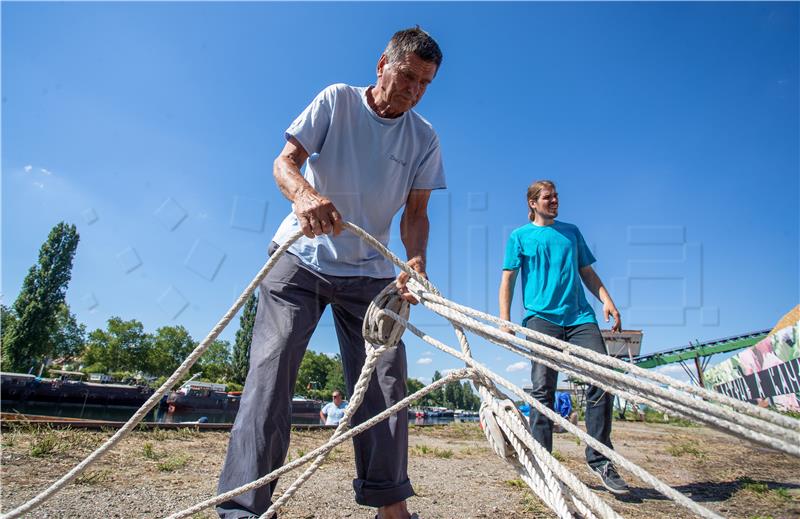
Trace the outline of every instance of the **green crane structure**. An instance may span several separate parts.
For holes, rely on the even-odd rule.
[[[703,372],[711,357],[716,354],[734,351],[750,347],[756,344],[767,336],[772,330],[768,329],[709,341],[704,343],[696,342],[684,347],[675,348],[645,355],[639,355],[632,360],[634,364],[643,368],[651,368],[674,363],[680,363],[691,379],[700,386],[704,386]],[[683,362],[688,360],[694,360],[698,376],[694,376]]]

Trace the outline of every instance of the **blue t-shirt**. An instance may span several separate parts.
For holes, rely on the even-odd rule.
[[[322,414],[326,416],[326,425],[338,425],[344,416],[344,411],[347,405],[343,400],[338,407],[332,402],[327,403],[321,410]]]
[[[367,88],[336,84],[324,89],[286,130],[286,138],[295,137],[310,156],[303,176],[318,192],[331,200],[344,219],[359,226],[385,245],[389,243],[390,227],[394,216],[406,202],[411,189],[434,190],[446,187],[438,137],[430,124],[413,110],[393,119],[379,117],[369,106],[366,97]],[[288,249],[310,268],[328,275],[386,278],[395,276],[393,264],[365,242],[347,230],[338,236],[324,235],[310,239],[302,236]],[[301,228],[293,211],[283,221],[273,240],[280,245]]]
[[[530,223],[513,231],[508,239],[503,267],[504,271],[521,269],[524,313],[523,326],[530,317],[537,317],[561,326],[573,326],[586,323],[597,322],[594,312],[585,297],[579,269],[596,262],[577,226],[558,221],[549,226],[538,226]]]

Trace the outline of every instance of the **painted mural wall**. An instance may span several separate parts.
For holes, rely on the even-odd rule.
[[[704,378],[706,387],[739,399],[763,406],[773,406],[783,410],[800,411],[800,347],[797,342],[800,337],[800,320],[793,325],[783,328],[768,336],[754,346],[745,350],[704,372]]]

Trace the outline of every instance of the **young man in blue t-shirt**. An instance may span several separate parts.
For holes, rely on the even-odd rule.
[[[529,186],[527,195],[530,223],[513,231],[507,244],[499,293],[500,318],[510,321],[510,309],[517,273],[522,270],[523,303],[525,314],[522,324],[534,330],[599,353],[607,353],[593,309],[589,305],[584,294],[582,283],[603,303],[603,314],[607,323],[612,316],[614,320],[613,331],[621,331],[621,322],[619,312],[602,282],[591,266],[595,261],[577,226],[554,220],[558,215],[558,195],[553,181],[541,180]],[[613,396],[593,386],[589,386],[586,393],[587,407],[585,417],[587,432],[594,438],[611,448]],[[610,461],[598,451],[587,446],[586,457],[588,465],[600,478],[604,486],[611,492],[624,493],[629,489]],[[533,361],[531,374],[534,397],[548,408],[553,407],[558,372]],[[552,421],[537,411],[531,410],[530,421],[534,438],[552,452]]]

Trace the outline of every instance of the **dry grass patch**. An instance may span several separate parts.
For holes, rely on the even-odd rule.
[[[414,445],[409,450],[410,455],[425,457],[433,457],[445,459],[449,459],[453,457],[453,451],[449,449],[441,449],[434,447],[430,447],[424,444]]]
[[[700,448],[697,440],[679,439],[676,438],[670,442],[666,449],[667,453],[675,457],[681,457],[685,455],[690,455],[701,461],[706,458],[706,452]]]
[[[111,478],[111,471],[106,469],[84,472],[75,479],[75,484],[80,485],[92,485],[101,484],[110,480]]]
[[[177,470],[182,468],[186,466],[191,458],[187,454],[183,453],[179,453],[165,459],[157,464],[158,469],[163,472],[169,472]]]

